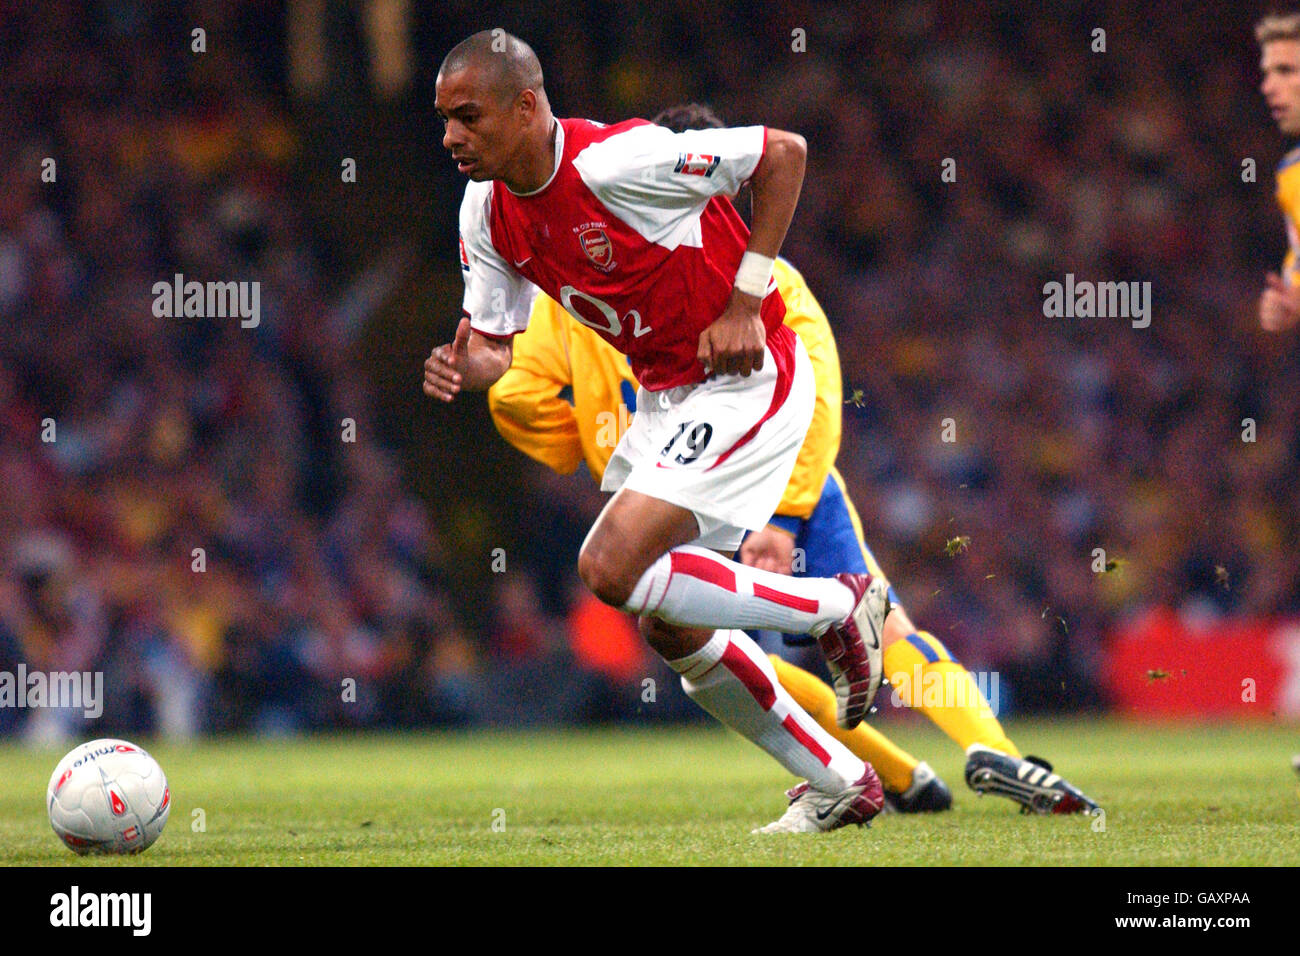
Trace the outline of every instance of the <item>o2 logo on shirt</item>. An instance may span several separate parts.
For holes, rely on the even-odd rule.
[[[560,303],[567,312],[584,325],[611,338],[619,338],[623,333],[625,324],[632,325],[632,338],[639,338],[653,331],[649,325],[645,324],[638,310],[631,310],[621,318],[615,308],[600,298],[583,292],[570,285],[564,285],[560,291]]]
[[[675,166],[673,172],[688,175],[710,177],[721,161],[721,156],[717,155],[690,153],[681,153]]]

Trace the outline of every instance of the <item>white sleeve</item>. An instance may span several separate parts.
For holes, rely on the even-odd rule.
[[[667,224],[683,211],[700,209],[710,198],[720,195],[733,196],[753,174],[763,155],[766,143],[766,126],[695,130],[676,133],[662,126],[638,125],[584,148],[573,163],[586,184],[603,202],[621,215],[626,211],[652,228],[646,237],[655,242],[674,230]]]
[[[537,291],[535,286],[516,272],[501,256],[491,243],[489,214],[492,183],[470,182],[467,186],[459,217],[461,266],[465,287],[462,310],[470,320],[472,329],[490,337],[503,338],[524,330],[527,326],[532,303]]]

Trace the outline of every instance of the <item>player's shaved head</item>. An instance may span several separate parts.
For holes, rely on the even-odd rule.
[[[526,43],[498,28],[475,33],[456,45],[444,58],[436,80],[435,109],[444,126],[442,143],[456,161],[458,170],[476,181],[500,179],[517,192],[527,192],[540,187],[552,174],[556,161],[554,148],[560,132],[544,91],[542,68],[535,53]]]
[[[500,102],[508,102],[525,90],[533,90],[539,100],[545,101],[541,64],[531,47],[525,42],[499,28],[474,33],[455,46],[444,59],[439,70],[439,76],[447,76],[471,69],[478,73],[486,89]]]

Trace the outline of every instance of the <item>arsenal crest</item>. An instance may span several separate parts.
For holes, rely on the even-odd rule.
[[[584,252],[596,267],[604,271],[608,271],[614,267],[612,243],[604,229],[597,227],[591,227],[580,232],[578,237]]]

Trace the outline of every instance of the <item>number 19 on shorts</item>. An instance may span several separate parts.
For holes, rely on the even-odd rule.
[[[696,461],[705,450],[712,436],[713,428],[709,423],[698,423],[687,421],[680,424],[678,430],[660,452],[660,457],[666,457],[675,447],[679,451],[673,458],[676,463],[686,465]]]

